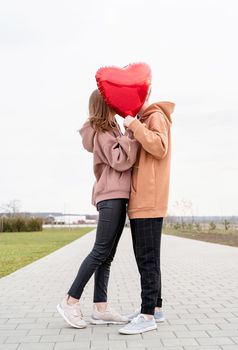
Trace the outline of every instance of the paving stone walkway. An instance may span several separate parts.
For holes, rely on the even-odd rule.
[[[71,350],[76,349],[83,350],[90,349],[97,350],[116,349],[161,350],[238,350],[238,249],[230,247],[164,235],[162,241],[162,264],[164,311],[166,318],[166,322],[158,326],[158,330],[140,335],[118,335],[118,326],[95,326],[89,325],[87,329],[79,330],[68,327],[58,314],[55,308],[58,301],[63,297],[71,283],[78,269],[80,263],[92,247],[95,235],[94,230],[80,239],[33,263],[0,280],[0,350]],[[140,305],[140,297],[139,278],[133,254],[130,233],[129,229],[125,228],[112,269],[109,291],[109,298],[111,305],[123,313],[131,312]],[[87,321],[91,312],[93,285],[93,278],[89,283],[84,292],[82,300],[83,311]]]

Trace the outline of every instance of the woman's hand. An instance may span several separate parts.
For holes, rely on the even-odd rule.
[[[125,128],[128,128],[130,124],[134,121],[134,118],[132,116],[128,116],[124,118],[124,120],[123,124]]]

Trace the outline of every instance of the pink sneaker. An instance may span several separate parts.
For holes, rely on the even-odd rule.
[[[66,296],[61,302],[61,303],[57,305],[57,310],[59,313],[69,325],[75,328],[85,328],[87,325],[85,321],[84,321],[82,317],[83,317],[80,307],[79,302],[76,303],[72,305],[68,304],[67,299],[68,301],[68,296]]]
[[[107,310],[104,312],[99,312],[97,309],[96,305],[93,305],[93,312],[90,319],[90,323],[95,325],[104,324],[123,324],[128,322],[129,321],[127,317],[121,315],[110,307],[107,307]]]

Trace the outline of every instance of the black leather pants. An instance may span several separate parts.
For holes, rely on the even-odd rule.
[[[97,204],[97,208],[99,212],[99,218],[96,235],[96,239],[92,250],[89,255],[85,258],[80,267],[77,275],[68,293],[71,296],[79,300],[85,286],[93,274],[95,274],[94,297],[94,302],[107,302],[107,290],[110,271],[110,266],[116,252],[117,246],[121,236],[124,227],[126,216],[126,208],[128,200],[126,199],[111,199],[102,201]]]

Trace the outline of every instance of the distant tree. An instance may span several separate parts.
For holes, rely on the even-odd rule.
[[[187,216],[192,216],[193,218],[193,205],[192,201],[184,199],[183,199],[179,201],[176,201],[174,205],[173,204],[175,215],[180,217],[181,224],[181,228],[184,229],[185,229],[186,225],[184,222],[184,217]]]
[[[200,223],[196,222],[194,223],[195,229],[195,230],[199,232],[200,231],[202,230],[202,227]]]
[[[181,226],[182,230],[185,230],[186,228],[186,224],[183,218],[182,218],[181,222]]]
[[[214,231],[216,229],[216,225],[212,220],[209,224],[209,229],[210,231]]]
[[[180,201],[180,206],[182,210],[182,213],[185,217],[186,215],[188,216],[192,216],[193,214],[193,204],[191,200],[186,200],[184,199]]]
[[[181,224],[177,222],[173,225],[173,227],[175,230],[179,230],[181,228]]]
[[[12,200],[7,203],[1,205],[1,210],[10,215],[10,216],[14,216],[18,213],[19,213],[21,205],[21,204],[20,200],[15,199],[13,200]]]
[[[228,231],[230,227],[230,222],[229,221],[225,219],[223,222],[224,227],[226,231]]]
[[[188,231],[191,232],[193,231],[193,228],[194,224],[192,223],[188,223],[187,226]]]

